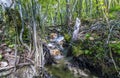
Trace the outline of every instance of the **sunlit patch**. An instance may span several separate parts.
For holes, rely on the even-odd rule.
[[[61,54],[60,50],[56,49],[52,50],[51,49],[51,54],[52,56],[56,56],[61,55]]]
[[[54,39],[58,37],[59,36],[55,33],[51,33],[50,35],[50,39]]]

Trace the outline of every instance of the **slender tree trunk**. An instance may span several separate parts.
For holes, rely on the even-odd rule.
[[[71,13],[70,4],[70,0],[66,0],[66,23],[68,26],[69,27],[70,27],[71,21]]]

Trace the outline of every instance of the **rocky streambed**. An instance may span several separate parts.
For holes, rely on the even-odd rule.
[[[96,78],[96,76],[92,75],[90,71],[89,70],[84,68],[80,68],[79,65],[79,61],[74,58],[76,57],[71,56],[66,56],[70,54],[64,53],[66,52],[65,49],[67,48],[63,47],[63,45],[65,42],[64,36],[60,35],[59,35],[56,33],[51,33],[49,37],[49,42],[46,47],[48,47],[50,54],[52,58],[51,63],[50,62],[50,58],[49,57],[47,61],[46,59],[46,70],[49,71],[47,72],[51,74],[51,78]],[[80,62],[80,64],[83,64],[84,66],[84,63]],[[49,65],[50,63],[51,65]]]
[[[107,31],[105,30],[108,30],[106,25],[104,22],[100,21],[100,22],[98,21],[89,27],[85,26],[80,26],[83,28],[80,28],[78,35],[79,41],[75,42],[71,42],[69,38],[67,40],[69,41],[65,41],[66,39],[65,40],[66,35],[61,35],[60,33],[54,32],[50,34],[49,35],[49,42],[47,46],[50,50],[50,54],[52,55],[53,59],[54,62],[49,65],[45,66],[47,67],[47,71],[51,74],[53,78],[118,78],[120,77],[119,66],[119,54],[116,53],[116,51],[114,51],[114,46],[112,46],[112,47],[106,44],[105,44],[107,37]],[[110,23],[111,27],[117,25],[113,30],[113,33],[116,32],[116,33],[120,30],[115,28],[119,27],[119,23],[115,21],[110,21]],[[109,50],[105,47],[111,47],[112,49],[112,57],[113,57],[112,59],[108,52]],[[119,34],[119,33],[117,34],[113,34],[111,36],[112,39],[117,38]],[[113,43],[114,41],[110,41],[111,45],[115,44],[117,42]],[[114,61],[117,65],[117,69],[116,71],[115,66]],[[101,55],[105,53],[104,52],[108,54],[103,55]],[[73,37],[77,37],[78,36],[73,36]],[[76,53],[76,52],[78,52],[77,56]],[[119,41],[118,44],[119,46]],[[83,52],[80,51],[82,50]],[[76,39],[78,38],[74,38]],[[101,26],[103,27],[100,27]]]

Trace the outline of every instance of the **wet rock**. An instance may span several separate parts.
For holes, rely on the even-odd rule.
[[[8,63],[5,61],[1,61],[0,63],[0,67],[4,67],[8,66]]]
[[[63,58],[62,53],[61,54],[60,50],[56,49],[52,49],[54,50],[50,50],[51,55],[53,56],[55,60],[58,60]]]
[[[52,49],[54,50],[50,50],[50,52],[52,56],[56,56],[61,55],[61,54],[60,50],[56,49]]]
[[[51,56],[50,51],[46,45],[47,44],[43,44],[43,51],[45,55],[44,57],[45,59],[45,65],[50,65],[54,63],[55,63],[54,58]]]
[[[48,46],[48,48],[53,49],[56,47],[54,43],[50,43],[46,46]]]
[[[0,30],[0,34],[4,31]]]
[[[88,70],[91,72],[93,72],[91,73],[98,76],[102,76],[102,67],[101,69],[100,65],[94,65],[94,63],[86,58],[87,57],[81,56],[77,57],[73,57],[72,64],[73,64],[83,70],[87,69]]]
[[[6,51],[4,52],[11,52],[13,50],[9,48],[8,48],[4,50]]]
[[[75,77],[79,77],[88,78],[89,76],[89,74],[83,70],[82,70],[77,66],[78,67],[71,65],[73,64],[68,63],[67,66],[68,69],[73,73]]]
[[[61,36],[57,38],[56,37],[56,42],[59,43],[65,39],[63,38],[65,37]]]
[[[53,57],[57,60],[61,59],[65,56],[59,55],[57,56]]]

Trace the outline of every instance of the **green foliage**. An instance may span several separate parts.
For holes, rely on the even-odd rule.
[[[85,55],[94,55],[94,53],[97,58],[99,57],[102,58],[104,54],[104,40],[99,40],[100,38],[101,37],[97,35],[99,34],[93,33],[87,33],[85,36],[85,40],[83,41],[81,45]]]
[[[90,38],[88,37],[92,36],[88,33],[86,35],[85,33],[85,38],[88,39]]]
[[[71,36],[68,34],[64,34],[64,35],[66,42],[69,42],[71,40]]]
[[[110,19],[115,19],[116,17],[117,16],[113,13],[110,13],[109,16]]]
[[[87,55],[91,54],[93,53],[89,50],[84,50],[84,54]]]
[[[120,11],[120,6],[115,6],[111,8],[110,7],[109,14],[109,18],[114,19],[118,18],[120,14],[119,15]]]
[[[109,45],[114,53],[116,53],[120,55],[120,42],[116,43],[113,43],[109,44]]]
[[[120,11],[120,6],[113,6],[115,7],[111,7],[109,11],[109,13],[116,12],[116,11]]]
[[[3,56],[0,54],[0,60],[1,60]]]
[[[14,44],[12,44],[8,45],[9,48],[13,48],[14,46]]]
[[[68,68],[67,70],[63,61],[59,61],[62,62],[58,65],[48,66],[46,67],[49,73],[52,74],[53,78],[77,78],[75,77],[74,76],[70,70],[69,72]]]
[[[72,46],[73,50],[73,54],[76,56],[80,55],[84,53],[83,50],[82,50],[80,45],[74,45],[76,46]]]
[[[91,37],[91,34],[89,33],[84,36],[86,37],[85,40],[77,42],[78,43],[73,44],[72,48],[73,46],[73,54],[76,56],[83,54],[86,55],[94,55],[95,53],[95,57],[98,58],[102,58],[104,54],[104,45],[103,47],[104,43],[103,41],[99,41],[98,39],[98,41],[94,40],[91,41],[89,38]]]
[[[103,11],[107,13],[105,14],[107,14],[108,7],[111,7],[108,9],[112,9],[112,7],[116,7],[117,6],[118,8],[119,4],[119,0],[106,0],[108,1],[102,0],[70,0],[68,4],[67,2],[66,0],[38,0],[37,3],[37,5],[40,5],[40,8],[39,9],[37,8],[39,10],[39,14],[38,16],[40,17],[41,21],[44,21],[44,24],[41,25],[47,24],[48,25],[58,24],[58,25],[62,23],[63,24],[65,23],[67,19],[66,20],[66,15],[68,15],[66,9],[69,8],[70,12],[70,15],[72,15],[72,19],[75,19],[76,17],[85,18],[93,18],[100,17],[100,16],[104,17]],[[21,0],[21,1],[24,6],[23,8],[28,8],[28,5],[32,5],[30,4],[34,2],[35,1],[31,2],[31,0]],[[44,20],[44,18],[45,17],[48,19]],[[117,7],[116,11],[118,9]],[[54,19],[55,17],[56,19],[56,20]],[[32,9],[27,9],[30,10]],[[68,7],[66,6],[68,5]]]

